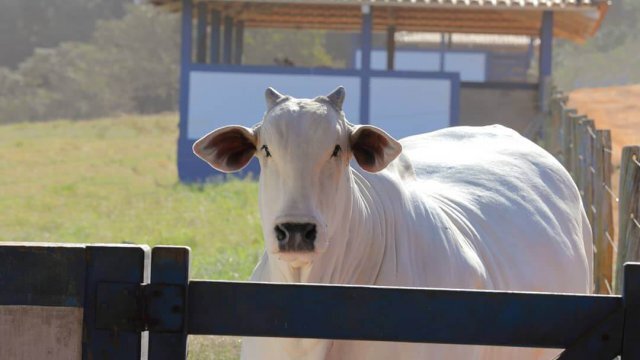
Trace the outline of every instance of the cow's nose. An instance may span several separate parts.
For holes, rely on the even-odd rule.
[[[316,225],[312,223],[282,223],[276,225],[274,229],[276,237],[278,241],[278,246],[280,251],[297,251],[299,252],[314,251],[314,244],[317,233]]]

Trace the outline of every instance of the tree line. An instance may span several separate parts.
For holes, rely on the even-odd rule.
[[[127,0],[0,0],[0,123],[27,121],[42,121],[61,118],[84,119],[123,113],[150,113],[177,110],[179,95],[180,18],[178,14],[170,14],[150,6],[130,5]],[[579,87],[640,83],[640,0],[628,0],[614,4],[597,35],[582,45],[557,40],[554,52],[554,80],[561,89],[569,90]],[[344,67],[351,56],[354,36],[318,31],[256,30],[246,29],[244,64],[291,64],[299,66]]]

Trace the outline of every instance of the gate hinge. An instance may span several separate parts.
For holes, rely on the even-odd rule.
[[[184,328],[185,308],[185,289],[183,285],[119,283],[103,282],[97,285],[96,329],[139,332],[146,331],[176,333],[182,332]]]

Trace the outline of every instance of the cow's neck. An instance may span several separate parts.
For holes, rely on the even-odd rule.
[[[308,269],[288,269],[282,264],[270,263],[270,275],[266,278],[258,278],[253,280],[267,280],[277,282],[327,283],[342,284],[375,284],[385,252],[394,251],[394,245],[386,243],[384,239],[394,239],[388,233],[384,217],[385,203],[384,194],[375,193],[371,180],[376,181],[377,175],[365,176],[350,168],[342,188],[337,190],[342,192],[336,205],[332,223],[339,224],[331,235],[328,250]],[[304,358],[311,359],[325,359],[333,341],[314,339],[278,339],[278,346],[292,359]]]
[[[333,227],[327,252],[320,257],[313,266],[304,282],[350,284],[374,284],[379,270],[385,248],[385,232],[384,209],[381,205],[379,195],[374,191],[370,183],[371,178],[363,175],[351,168],[346,176],[344,189],[338,190],[344,192],[336,205],[336,209],[332,223]]]

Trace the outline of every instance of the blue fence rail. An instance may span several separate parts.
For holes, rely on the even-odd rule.
[[[619,355],[624,359],[640,359],[640,264],[630,263],[624,267],[624,291],[622,296],[585,295],[354,286],[305,285],[189,280],[189,248],[180,247],[110,246],[4,245],[0,246],[0,307],[13,305],[34,306],[80,307],[84,309],[82,359],[162,359],[185,359],[188,334],[258,336],[418,342],[556,348],[564,349],[559,359],[611,359]],[[148,330],[148,338],[141,334]]]

